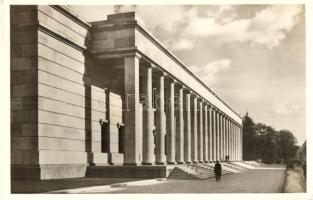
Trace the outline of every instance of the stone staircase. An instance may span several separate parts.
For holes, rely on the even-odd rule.
[[[171,172],[167,178],[170,179],[194,180],[213,178],[215,176],[214,173],[214,167],[215,163],[197,163],[195,164],[177,165],[171,166],[173,167]],[[254,168],[255,163],[247,163],[244,161],[238,161],[234,162],[221,162],[222,168],[222,175],[228,174],[231,173],[242,173],[247,170],[254,169],[255,167]]]
[[[255,169],[256,167],[252,165],[250,165],[246,163],[244,162],[246,161],[240,161],[236,162],[236,164],[243,167],[247,169]]]
[[[225,174],[231,173],[235,173],[238,172],[230,168],[224,166],[223,163],[219,163],[222,165],[222,175]],[[198,164],[206,168],[211,169],[214,173],[214,169],[215,163],[200,163],[202,164]]]
[[[195,164],[179,165],[175,166],[171,173],[167,178],[170,179],[174,179],[193,180],[206,179],[214,177],[214,165],[212,168],[212,164],[208,163],[197,163],[199,164]],[[223,175],[226,174],[232,173],[232,171],[223,169],[222,172]]]
[[[236,167],[242,171],[244,171],[250,169],[250,168],[243,164],[240,163],[242,162],[237,161],[235,162],[231,162],[230,164]]]
[[[223,163],[223,166],[226,167],[230,168],[230,169],[234,170],[239,173],[240,173],[246,170],[246,168],[242,167],[237,165],[232,162],[226,162],[228,163]]]
[[[248,165],[255,167],[257,167],[261,166],[261,163],[254,161],[244,161],[245,164]]]

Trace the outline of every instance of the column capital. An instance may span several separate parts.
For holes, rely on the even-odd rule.
[[[200,97],[195,93],[193,92],[189,94],[195,99],[198,99]]]
[[[213,106],[212,105],[209,101],[208,104],[207,102],[208,108],[212,109]]]
[[[150,63],[150,67],[154,69],[157,67],[154,63]]]
[[[176,82],[177,85],[175,86],[179,89],[185,90],[186,88],[184,85],[177,81]]]
[[[142,55],[136,52],[132,52],[134,53],[131,53],[124,55],[124,58],[129,57],[134,57],[138,59],[141,59],[142,57]]]

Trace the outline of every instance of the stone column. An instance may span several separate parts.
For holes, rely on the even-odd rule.
[[[173,80],[172,79],[170,83],[169,108],[170,106],[169,113],[170,111],[169,115],[170,119],[169,120],[170,125],[169,142],[169,147],[168,151],[169,153],[167,156],[167,162],[170,164],[175,164],[175,142],[176,138],[175,137],[176,133],[175,122],[175,117],[174,102],[175,88],[174,84],[175,84]]]
[[[191,114],[190,97],[190,93],[188,93],[186,94],[185,109],[185,116],[184,114],[185,120],[185,129],[184,133],[185,137],[184,144],[184,157],[185,163],[191,163]]]
[[[224,118],[223,113],[221,113],[220,118],[221,124],[220,122],[221,126],[221,129],[220,127],[221,131],[221,139],[220,146],[221,152],[220,150],[221,154],[220,152],[221,157],[220,155],[220,160],[223,161],[225,157],[224,156],[224,130],[225,132],[224,125]]]
[[[139,57],[135,56],[124,57],[124,79],[125,83],[124,88],[126,108],[125,111],[125,144],[124,165],[138,165],[140,162],[140,158],[141,154],[140,150],[140,146],[142,146],[142,140],[140,137],[141,133],[140,132],[140,124],[139,87]]]
[[[227,137],[226,133],[227,129],[226,131],[226,125],[227,127],[226,122],[226,116],[223,116],[223,131],[224,129],[223,134],[223,159],[224,161],[227,154],[226,151],[226,135]]]
[[[234,122],[232,122],[232,126],[233,136],[232,135],[233,141],[233,148],[232,149],[233,153],[232,158],[233,156],[233,160],[234,162],[236,158],[235,157],[236,152],[235,151],[236,141],[236,137],[235,126]]]
[[[228,148],[227,150],[228,146],[228,120],[226,115],[225,118],[225,156],[229,155],[228,154]]]
[[[239,144],[240,139],[239,141],[240,137],[239,132],[239,126],[238,123],[236,127],[237,133],[237,160],[239,160],[239,152],[240,144],[239,146],[240,142]]]
[[[211,104],[208,111],[209,111],[208,115],[209,113],[209,161],[213,161],[214,160],[213,157],[213,122],[212,115],[213,117],[212,112],[213,112],[212,109]]]
[[[208,117],[208,108],[206,104],[205,103],[204,110],[204,144],[203,142],[204,146],[204,162],[208,162],[209,160],[209,151],[208,134],[208,122],[209,124]]]
[[[237,160],[237,145],[238,139],[237,135],[238,137],[237,132],[237,126],[235,121],[234,126],[234,138],[235,136],[234,145],[234,158],[236,162]]]
[[[229,151],[230,161],[232,158],[232,123],[230,118],[229,123]]]
[[[198,127],[197,129],[198,124],[197,115],[198,114],[197,109],[197,99],[196,95],[193,100],[193,124],[192,141],[192,161],[195,163],[199,162],[198,161],[198,154],[197,150],[198,146],[197,141]]]
[[[216,115],[216,111],[214,107],[212,111],[213,122],[212,127],[213,127],[212,131],[213,129],[213,140],[212,138],[213,146],[213,161],[216,161],[217,159],[217,150],[216,152],[217,146],[216,140],[217,136],[217,126]]]
[[[154,117],[154,113],[152,105],[152,67],[149,67],[145,70],[143,78],[144,85],[143,90],[144,88],[144,94],[146,98],[145,100],[146,104],[143,111],[143,159],[142,164],[145,165],[150,165],[155,161],[154,154],[154,138],[153,133]]]
[[[227,120],[227,128],[228,126],[227,130],[228,128],[227,134],[227,138],[228,136],[227,141],[227,155],[230,156],[230,121],[228,117]]]
[[[199,107],[199,125],[198,136],[199,134],[198,143],[198,161],[201,163],[203,163],[203,102],[204,101],[200,100]]]
[[[240,129],[241,135],[241,160],[243,160],[243,132],[242,125]]]
[[[183,94],[184,90],[182,86],[179,89],[179,97],[178,118],[177,122],[178,126],[177,131],[177,151],[176,155],[177,155],[176,159],[177,163],[182,164],[184,163],[184,101]]]
[[[238,126],[236,123],[236,159],[238,162],[239,158],[239,135]]]
[[[164,74],[162,74],[159,78],[158,94],[159,94],[158,98],[157,99],[158,102],[157,107],[157,115],[156,134],[157,132],[156,141],[156,164],[160,165],[164,165],[165,163],[165,143],[166,125],[166,121],[165,110],[164,105],[165,107],[164,96]]]
[[[220,113],[218,112],[216,112],[216,126],[217,124],[216,129],[216,159],[220,161]]]
[[[241,136],[240,125],[238,125],[239,139],[239,146],[238,150],[239,148],[239,152],[238,155],[239,153],[238,160],[242,160],[241,157]]]
[[[236,138],[235,125],[233,121],[232,124],[232,129],[233,133],[231,134],[233,134],[232,139],[233,137],[233,148],[232,149],[233,153],[232,158],[233,156],[233,161],[237,160],[236,159],[235,157],[236,153],[236,149],[235,151],[236,145]]]
[[[236,126],[236,133],[237,137],[235,138],[237,138],[237,142],[235,143],[237,143],[236,152],[236,159],[238,162],[239,158],[239,134],[238,123]]]
[[[239,160],[239,156],[240,144],[240,138],[239,125],[237,125],[236,129],[237,127],[237,160]]]
[[[229,160],[232,161],[233,159],[233,128],[232,123],[230,118],[229,123]]]

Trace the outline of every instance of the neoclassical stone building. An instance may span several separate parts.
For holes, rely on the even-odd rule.
[[[180,164],[210,162],[217,160],[225,160],[225,156],[229,154],[231,162],[242,160],[242,118],[228,105],[200,80],[176,57],[145,29],[135,12],[108,15],[105,21],[87,23],[64,6],[44,6],[11,6],[11,160],[12,178],[46,179],[84,177],[88,167],[101,166],[116,170],[129,169],[125,173],[131,173],[154,169],[164,169],[171,164]]]

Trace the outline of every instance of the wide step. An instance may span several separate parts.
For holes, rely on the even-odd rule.
[[[211,168],[207,168],[197,164],[192,164],[190,165],[176,166],[168,177],[168,179],[176,179],[193,180],[206,179],[214,177],[214,172]]]

